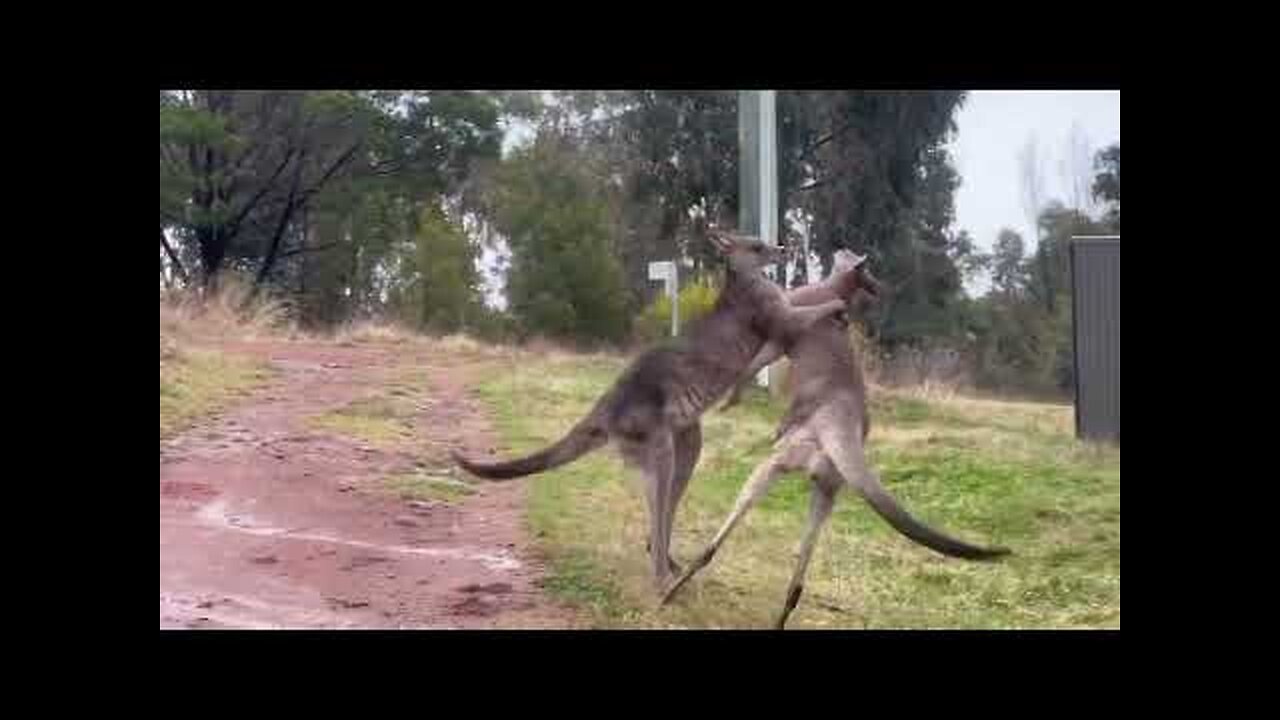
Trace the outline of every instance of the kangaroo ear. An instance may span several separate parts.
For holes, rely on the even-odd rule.
[[[713,228],[708,230],[707,238],[712,245],[722,254],[727,253],[729,242],[726,238],[724,238],[719,230]]]
[[[833,260],[832,273],[838,273],[847,272],[856,269],[866,261],[866,256],[860,256],[847,249],[842,248],[836,251]]]
[[[860,255],[846,248],[841,248],[835,252],[834,258],[836,265],[843,269],[850,269],[858,267],[865,263],[868,257],[867,255]]]
[[[708,234],[708,238],[720,253],[727,255],[737,246],[751,241],[751,238],[715,229],[711,229]]]

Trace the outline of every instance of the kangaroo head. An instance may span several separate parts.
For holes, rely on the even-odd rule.
[[[727,260],[734,271],[744,275],[752,275],[757,274],[766,267],[782,261],[785,257],[783,249],[766,243],[757,237],[712,230],[709,234],[709,239],[716,248]]]
[[[832,274],[833,276],[845,273],[854,273],[854,282],[849,294],[851,296],[860,290],[874,297],[878,297],[881,293],[881,284],[866,268],[867,256],[857,254],[845,248],[841,248],[835,252],[833,259]]]
[[[832,270],[833,274],[853,270],[864,264],[867,258],[865,255],[859,255],[846,248],[841,248],[834,253]]]

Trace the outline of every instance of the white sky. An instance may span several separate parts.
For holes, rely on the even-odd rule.
[[[1046,199],[1068,200],[1068,187],[1061,175],[1060,164],[1066,156],[1072,125],[1076,125],[1094,152],[1120,140],[1120,93],[1116,91],[973,91],[957,116],[958,131],[949,148],[963,180],[956,196],[956,229],[967,229],[980,248],[989,251],[1000,229],[1007,226],[1023,234],[1029,251],[1034,246],[1034,234],[1022,205],[1017,154],[1030,138],[1036,139],[1044,172]]]

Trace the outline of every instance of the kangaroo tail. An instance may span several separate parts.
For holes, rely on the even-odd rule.
[[[876,474],[866,467],[860,437],[844,437],[851,424],[831,421],[826,418],[815,418],[817,434],[824,450],[844,478],[882,518],[901,534],[918,543],[945,555],[974,560],[989,560],[1010,554],[1011,550],[1001,547],[980,547],[951,537],[920,522],[908,513],[881,484]]]
[[[597,419],[598,413],[593,413],[577,424],[564,436],[554,444],[527,456],[502,462],[490,463],[475,462],[455,451],[451,453],[453,460],[469,473],[489,479],[512,479],[542,472],[570,463],[583,455],[608,443],[609,435],[603,424]]]

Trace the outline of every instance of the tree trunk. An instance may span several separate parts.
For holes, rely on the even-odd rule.
[[[196,228],[196,238],[199,249],[201,265],[201,283],[203,291],[207,294],[216,291],[217,277],[226,254],[227,247],[225,237],[217,226],[201,226]]]
[[[160,226],[160,241],[161,245],[173,266],[176,274],[181,281],[186,284],[188,280],[187,272],[169,243],[165,235],[163,226]]]

